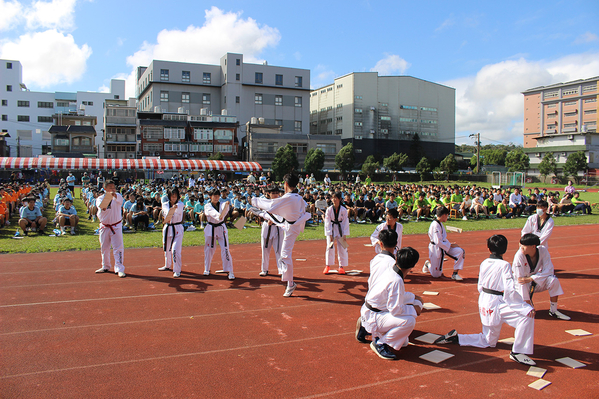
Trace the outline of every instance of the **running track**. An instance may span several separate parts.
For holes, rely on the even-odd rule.
[[[404,236],[403,244],[415,247],[422,256],[414,274],[406,278],[406,289],[417,294],[429,289],[441,295],[423,297],[443,309],[423,312],[410,339],[414,344],[400,351],[401,361],[380,360],[367,346],[354,340],[354,326],[367,288],[368,264],[374,253],[366,238],[350,239],[350,268],[365,271],[359,276],[322,275],[325,241],[297,242],[294,254],[295,266],[298,288],[292,298],[282,298],[284,287],[276,276],[259,277],[260,249],[258,244],[238,245],[231,248],[237,280],[230,282],[225,275],[203,276],[203,247],[183,247],[183,277],[174,280],[171,273],[157,271],[164,256],[160,249],[129,249],[125,254],[127,278],[121,280],[112,273],[93,274],[100,265],[100,251],[5,255],[0,255],[0,398],[312,398],[321,397],[344,398],[513,398],[518,397],[599,398],[599,266],[597,262],[599,239],[598,225],[556,227],[550,240],[550,252],[565,294],[560,300],[560,309],[573,318],[568,322],[548,319],[549,298],[546,292],[536,295],[535,362],[548,371],[544,378],[553,384],[539,392],[526,386],[537,379],[526,375],[527,367],[509,361],[509,345],[499,343],[496,349],[484,349],[426,345],[413,339],[427,332],[443,334],[453,328],[465,333],[478,333],[481,328],[477,308],[478,293],[476,288],[478,265],[487,255],[485,242],[491,232],[450,233],[450,239],[466,249],[465,281],[433,280],[418,272],[427,256],[428,237],[421,235]],[[418,358],[434,349],[450,352],[456,356],[437,365]],[[518,230],[501,230],[511,241],[505,259],[512,260],[519,236]],[[582,369],[570,369],[553,359],[569,356],[588,365]],[[574,337],[564,330],[580,328],[594,333],[590,336]],[[513,337],[513,329],[504,324],[501,338]],[[213,271],[221,268],[217,250]]]

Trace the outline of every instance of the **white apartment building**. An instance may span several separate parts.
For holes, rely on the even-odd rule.
[[[244,122],[250,121],[252,117],[263,118],[265,124],[282,126],[282,131],[306,135],[309,131],[310,70],[258,64],[244,63],[242,54],[228,53],[220,59],[220,65],[213,65],[153,60],[148,67],[138,67],[136,93],[138,101],[138,110],[146,112],[185,112],[191,115],[235,115],[240,123],[239,139],[246,135]]]
[[[335,79],[333,83],[312,91],[310,99],[310,134],[319,135],[340,135],[344,145],[351,141],[354,146],[357,163],[363,162],[368,155],[380,155],[385,157],[395,153],[408,153],[414,136],[418,134],[422,149],[427,157],[434,159],[441,159],[455,150],[455,89],[435,83],[408,76],[379,76],[377,72],[355,72]]]
[[[71,92],[37,92],[28,90],[22,79],[23,68],[19,61],[0,59],[0,131],[7,132],[10,136],[7,140],[11,156],[33,157],[50,152],[51,138],[48,132],[53,123],[53,114],[81,113],[92,116],[96,116],[98,123],[95,128],[98,133],[103,129],[103,104],[105,99],[125,99],[125,80],[111,80],[110,93],[88,92],[83,91]],[[95,141],[99,158],[104,157],[102,134],[97,134]]]

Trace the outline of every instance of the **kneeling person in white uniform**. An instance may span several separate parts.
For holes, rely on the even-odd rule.
[[[497,343],[503,322],[515,328],[515,340],[509,358],[519,363],[531,366],[537,364],[528,355],[533,354],[534,338],[534,320],[535,312],[533,307],[524,301],[516,289],[510,264],[501,258],[507,249],[508,241],[504,235],[493,235],[486,242],[491,255],[481,263],[478,283],[479,299],[478,304],[482,327],[482,333],[476,334],[459,334],[454,330],[436,340],[434,344],[458,343],[462,346],[470,346],[482,348],[495,347]]]
[[[184,232],[183,220],[184,214],[184,205],[180,198],[179,190],[176,187],[167,191],[168,201],[162,203],[162,211],[165,222],[163,228],[163,247],[165,255],[165,265],[158,270],[163,271],[167,271],[174,270],[173,277],[176,278],[180,277],[182,266],[181,251],[182,253],[182,243]],[[173,214],[167,224],[167,216],[172,208],[174,208]]]
[[[335,244],[336,242],[339,263],[338,274],[346,274],[344,267],[348,267],[348,252],[346,239],[350,232],[348,213],[347,209],[341,204],[341,192],[336,192],[332,197],[333,205],[326,209],[324,221],[324,231],[327,241],[327,246],[325,252],[325,267],[322,274],[328,274],[331,266],[335,264]]]
[[[394,249],[393,254],[395,255],[402,244],[403,226],[399,221],[399,214],[397,208],[387,209],[386,216],[386,221],[378,225],[375,230],[370,237],[371,243],[374,248],[376,254],[381,252],[381,247],[379,243],[379,233],[383,230],[393,230],[398,234],[397,244]]]
[[[454,265],[452,279],[458,281],[464,280],[457,272],[463,269],[465,254],[464,250],[454,243],[450,243],[447,239],[447,234],[443,224],[448,219],[449,211],[446,207],[442,206],[437,208],[436,213],[436,218],[430,225],[428,233],[430,241],[429,246],[429,261],[425,262],[422,272],[427,274],[429,271],[432,277],[437,278],[442,276],[443,264],[445,255],[454,260]]]
[[[365,298],[365,302],[361,309],[361,317],[358,321],[356,332],[356,338],[361,342],[367,342],[366,336],[369,332],[372,336],[371,349],[380,357],[387,360],[397,360],[396,352],[408,345],[408,338],[415,326],[415,322],[422,309],[422,299],[405,290],[403,279],[408,274],[418,261],[419,255],[417,251],[410,247],[402,248],[397,254],[397,262],[392,252],[397,242],[397,232],[386,230],[382,230],[379,236],[379,240],[383,249],[371,262],[371,272],[368,282],[369,287]]]
[[[110,250],[112,245],[115,262],[114,271],[121,278],[126,276],[125,271],[125,266],[123,265],[124,255],[124,248],[122,232],[122,210],[123,198],[120,194],[116,192],[116,186],[111,180],[107,180],[104,185],[105,189],[105,193],[97,198],[95,204],[98,209],[97,215],[100,222],[99,235],[99,239],[101,247],[102,267],[94,272],[99,273],[104,273],[110,271],[111,267]],[[104,208],[100,207],[106,196],[111,198],[109,204]]]
[[[554,273],[554,269],[549,252],[545,247],[540,244],[540,239],[536,234],[530,233],[522,236],[520,240],[520,247],[514,257],[512,268],[513,274],[516,281],[515,287],[526,302],[534,306],[532,302],[533,294],[537,292],[548,291],[550,298],[550,306],[549,315],[560,320],[570,320],[570,317],[558,311],[557,307],[559,296],[564,293],[558,279]]]

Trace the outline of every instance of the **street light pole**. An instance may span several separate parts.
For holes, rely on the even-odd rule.
[[[478,175],[480,172],[480,132],[479,132],[475,134],[472,134],[468,137],[476,137],[477,153],[477,166],[476,171]]]

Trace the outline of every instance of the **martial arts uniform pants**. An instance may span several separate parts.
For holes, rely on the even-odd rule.
[[[205,236],[205,271],[210,271],[212,259],[216,250],[216,244],[217,242],[221,249],[221,256],[223,268],[224,272],[233,272],[233,268],[232,259],[229,250],[228,241],[228,237],[224,237],[222,233],[215,235],[214,239],[215,243],[213,248],[211,244],[212,240],[212,236]]]
[[[111,269],[110,247],[112,246],[115,262],[114,269],[115,273],[124,272],[125,268],[123,264],[124,258],[124,248],[122,232],[122,226],[120,223],[117,225],[112,227],[112,228],[101,225],[100,229],[99,240],[101,247],[102,268],[109,270]]]
[[[331,249],[331,237],[327,235],[327,242],[325,254],[326,266],[333,266],[335,263],[335,245],[336,245],[338,257],[339,266],[344,267],[348,266],[348,249],[343,247],[340,243],[341,236],[335,236],[332,241],[336,243]]]
[[[445,253],[450,258],[455,259],[454,264],[453,270],[462,270],[464,263],[464,250],[459,247],[451,247],[448,252],[445,252],[435,244],[429,244],[429,255],[430,265],[429,269],[431,276],[436,278],[441,276],[443,267]]]

